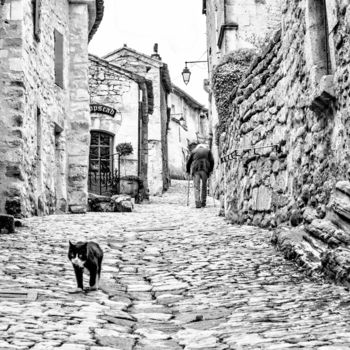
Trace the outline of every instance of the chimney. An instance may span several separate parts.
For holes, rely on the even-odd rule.
[[[158,43],[155,43],[153,49],[154,51],[152,55],[151,56],[151,57],[160,61],[161,61],[161,57],[158,53]]]

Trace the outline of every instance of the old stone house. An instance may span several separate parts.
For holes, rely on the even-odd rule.
[[[152,195],[160,195],[170,186],[170,179],[168,165],[168,145],[167,141],[168,135],[168,126],[170,118],[170,111],[168,103],[168,97],[172,88],[168,67],[161,59],[157,51],[157,45],[155,45],[155,51],[151,56],[144,54],[125,46],[103,57],[106,61],[136,73],[144,77],[152,82],[153,88],[154,103],[153,114],[149,117],[148,138],[148,179],[149,193]]]
[[[153,95],[152,82],[135,73],[115,65],[103,59],[90,55],[89,76],[90,105],[91,117],[91,135],[89,165],[89,177],[88,182],[89,192],[100,194],[105,194],[113,191],[113,186],[116,176],[131,176],[138,177],[142,182],[142,198],[148,195],[148,120],[153,111]],[[130,143],[133,149],[133,154],[118,158],[116,146],[122,143]]]
[[[259,49],[264,42],[269,40],[269,35],[275,28],[280,26],[281,20],[281,0],[202,0],[203,4],[202,11],[206,17],[207,51],[209,76],[207,88],[209,95],[209,121],[210,135],[214,138],[210,142],[214,156],[216,165],[220,164],[218,160],[219,151],[217,147],[219,142],[218,138],[216,137],[219,120],[217,108],[212,88],[213,84],[212,78],[214,69],[228,53],[241,49]],[[212,178],[217,178],[213,183],[220,184],[220,169],[214,172]]]
[[[0,5],[0,55],[1,59],[0,72],[0,211],[19,216],[53,213],[58,210],[76,212],[85,212],[87,203],[87,186],[90,118],[88,84],[88,43],[100,23],[103,13],[103,0],[90,1],[60,0],[1,0]]]
[[[216,66],[212,78],[212,85],[219,113],[219,133],[221,169],[220,178],[222,185],[219,190],[225,198],[225,214],[232,222],[258,225],[266,227],[289,223],[293,226],[304,224],[298,229],[291,232],[291,239],[284,233],[276,239],[282,244],[286,242],[288,247],[298,247],[287,255],[310,261],[310,266],[328,271],[332,276],[349,282],[349,231],[350,227],[349,134],[350,19],[350,2],[340,0],[299,0],[281,2],[281,26],[257,53],[243,49],[231,54],[229,59]],[[310,248],[308,254],[302,251],[308,244]]]
[[[170,95],[169,104],[171,108],[168,137],[169,161],[170,178],[181,179],[186,178],[186,165],[189,149],[189,143],[195,141],[208,144],[209,140],[208,117],[208,110],[191,96],[177,86],[173,84],[172,92]]]

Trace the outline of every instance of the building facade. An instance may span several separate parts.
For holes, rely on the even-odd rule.
[[[20,217],[41,214],[49,214],[58,211],[85,212],[87,204],[87,184],[90,132],[90,118],[88,84],[88,42],[97,28],[103,16],[103,0],[89,1],[59,0],[55,1],[47,0],[8,0],[0,2],[0,126],[0,212],[5,212]]]
[[[173,84],[173,89],[170,95],[169,103],[171,110],[168,137],[169,161],[169,165],[170,177],[176,179],[182,179],[186,178],[186,164],[189,153],[189,144],[194,141],[208,144],[209,140],[208,110],[202,105],[180,88]]]
[[[148,181],[149,191],[151,195],[160,195],[170,186],[170,179],[168,165],[168,126],[170,118],[170,110],[168,106],[168,97],[171,91],[171,81],[167,65],[162,62],[155,45],[154,53],[150,56],[138,52],[126,46],[111,53],[105,56],[104,59],[111,63],[136,73],[151,81],[153,86],[154,106],[152,115],[149,119],[148,146]]]
[[[138,177],[143,183],[143,197],[147,196],[148,190],[148,168],[148,123],[149,117],[153,112],[153,95],[152,82],[137,74],[117,66],[95,56],[89,55],[89,80],[91,123],[91,136],[89,166],[89,177],[88,182],[89,192],[100,194],[109,193],[112,189],[115,176],[131,176]],[[119,158],[116,149],[117,145],[123,143],[130,143],[134,153]]]

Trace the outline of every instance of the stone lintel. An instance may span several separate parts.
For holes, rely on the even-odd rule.
[[[239,26],[237,23],[233,22],[231,23],[223,24],[220,29],[220,31],[217,45],[221,50],[221,48],[225,33],[228,30],[238,30]]]

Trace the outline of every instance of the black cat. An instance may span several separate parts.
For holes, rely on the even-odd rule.
[[[75,273],[77,282],[77,291],[84,291],[83,284],[83,272],[85,267],[90,273],[90,278],[89,283],[90,287],[89,290],[98,290],[99,286],[99,282],[101,273],[101,269],[103,257],[103,251],[97,243],[93,242],[79,242],[74,244],[69,241],[69,246],[68,257],[72,264],[74,268]]]

